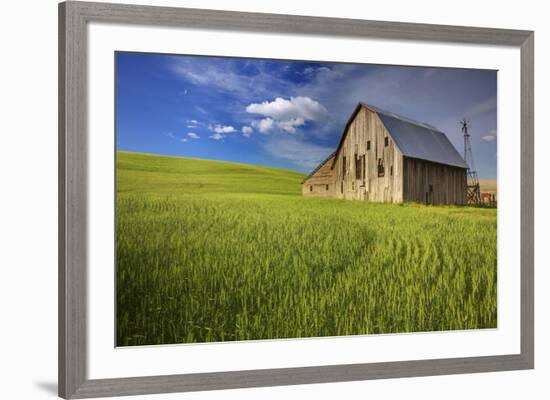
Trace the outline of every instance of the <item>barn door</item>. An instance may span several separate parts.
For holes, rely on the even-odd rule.
[[[433,205],[434,203],[434,191],[433,184],[429,184],[428,192],[427,190],[425,193],[425,203]]]

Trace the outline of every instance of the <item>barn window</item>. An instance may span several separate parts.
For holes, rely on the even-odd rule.
[[[380,157],[378,160],[377,170],[378,172],[378,177],[383,177],[384,175],[384,168],[383,161]]]
[[[367,141],[367,145],[366,149],[369,150],[371,149],[371,141],[369,140]]]
[[[365,161],[365,155],[363,155],[361,156],[362,162],[362,176],[363,182],[364,184],[366,174]]]
[[[344,155],[343,159],[343,163],[342,168],[343,174],[345,177],[346,171],[346,158]]]
[[[386,148],[389,144],[389,138],[386,136],[384,139],[384,145]]]
[[[326,185],[326,191],[330,190],[329,189],[329,185],[327,183]]]
[[[360,180],[362,177],[362,162],[361,157],[359,157],[356,153],[355,156],[355,175],[356,180]]]
[[[312,185],[309,186],[310,191],[311,193],[313,188]]]
[[[341,192],[343,195],[343,181],[341,181]]]
[[[393,165],[391,165],[390,168],[390,176],[393,176]]]

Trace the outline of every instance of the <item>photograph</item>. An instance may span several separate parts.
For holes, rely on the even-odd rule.
[[[336,62],[332,61],[267,59],[116,51],[115,56],[115,215],[116,347],[258,340],[271,340],[497,329],[497,187],[497,70]]]

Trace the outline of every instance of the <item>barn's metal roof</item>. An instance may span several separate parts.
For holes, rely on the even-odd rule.
[[[404,156],[425,160],[442,164],[464,168],[468,168],[466,163],[444,133],[430,125],[410,119],[365,103],[360,104],[376,113],[390,134],[397,146]]]
[[[396,144],[398,148],[404,156],[463,168],[468,168],[466,163],[444,133],[431,125],[413,120],[379,108],[360,101],[347,122],[335,154],[337,155],[343,145],[349,126],[359,111],[363,107],[369,109],[377,114]],[[332,168],[334,168],[336,157],[333,161]]]

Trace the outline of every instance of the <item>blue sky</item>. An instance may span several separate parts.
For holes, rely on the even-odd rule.
[[[432,125],[445,132],[457,150],[462,154],[463,142],[459,121],[465,117],[471,121],[471,138],[474,157],[480,178],[496,178],[497,126],[497,71],[310,62],[148,54],[117,52],[116,58],[116,145],[118,150],[232,161],[308,172],[336,148],[345,123],[359,100]]]

